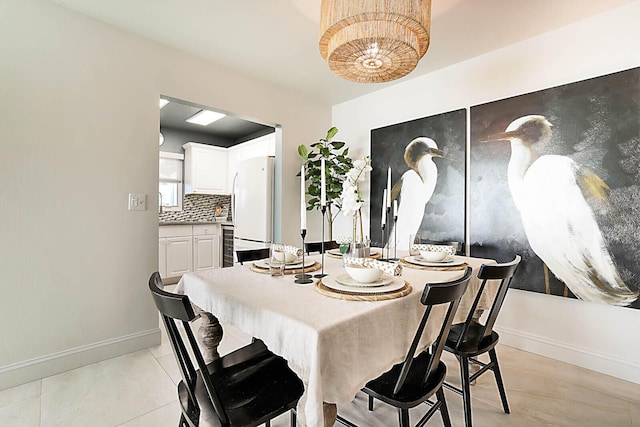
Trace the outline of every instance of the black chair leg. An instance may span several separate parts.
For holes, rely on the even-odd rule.
[[[270,427],[270,421],[271,420],[265,422],[265,427]]]
[[[498,362],[497,354],[493,348],[489,352],[490,359],[494,366],[493,366],[492,370],[493,370],[496,381],[501,398],[504,411],[506,414],[510,414],[510,410],[508,404],[506,394]]]
[[[465,427],[472,427],[471,397],[469,375],[469,362],[467,357],[459,356],[458,358],[460,366],[461,378],[461,384],[463,393],[463,401],[465,421]]]
[[[445,398],[444,390],[445,389],[441,387],[436,393],[437,398],[440,403],[440,408],[439,408],[443,422],[444,427],[451,427],[451,423]]]
[[[297,419],[297,414],[295,409],[292,409],[290,412],[290,426],[292,427],[296,427]]]
[[[373,411],[374,407],[374,398],[372,396],[368,396],[368,409],[369,411]]]
[[[399,407],[398,411],[399,415],[399,423],[400,427],[410,427],[409,420],[409,413],[408,409],[400,409]]]

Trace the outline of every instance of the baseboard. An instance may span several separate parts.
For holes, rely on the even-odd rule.
[[[59,352],[17,363],[0,367],[0,390],[12,387],[73,369],[158,345],[161,343],[161,332],[159,328],[148,330],[104,341]]]
[[[632,382],[640,384],[640,362],[636,360],[629,360],[602,353],[596,352],[590,349],[580,348],[539,336],[528,334],[502,327],[496,329],[500,335],[500,343],[512,347],[591,370]]]

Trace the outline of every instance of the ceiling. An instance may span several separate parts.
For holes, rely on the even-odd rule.
[[[500,48],[637,0],[432,0],[431,46],[415,70],[403,79],[388,83],[366,84],[349,82],[333,74],[320,55],[318,49],[320,0],[48,0],[55,3],[142,36],[222,65],[245,75],[305,94],[333,105]]]
[[[197,133],[210,135],[227,140],[229,145],[246,141],[248,136],[257,137],[276,131],[273,126],[268,126],[242,119],[236,116],[228,115],[206,126],[186,122],[186,119],[192,116],[206,107],[166,97],[170,102],[160,110],[160,123],[161,129],[166,128]]]

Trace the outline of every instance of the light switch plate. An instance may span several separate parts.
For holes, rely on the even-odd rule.
[[[146,210],[146,194],[142,193],[129,193],[128,206],[129,211],[142,211]]]

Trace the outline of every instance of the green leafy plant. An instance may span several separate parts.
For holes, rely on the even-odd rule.
[[[306,193],[312,197],[307,202],[307,210],[321,209],[321,159],[325,158],[325,178],[327,207],[326,214],[328,219],[329,233],[329,240],[332,240],[332,226],[335,218],[333,209],[337,208],[336,214],[341,208],[341,202],[342,184],[346,177],[347,172],[352,168],[353,163],[349,155],[349,149],[344,141],[333,141],[334,136],[339,132],[335,126],[328,130],[326,137],[310,145],[310,149],[305,145],[299,145],[297,149],[299,155],[305,162],[305,178],[308,183]]]

